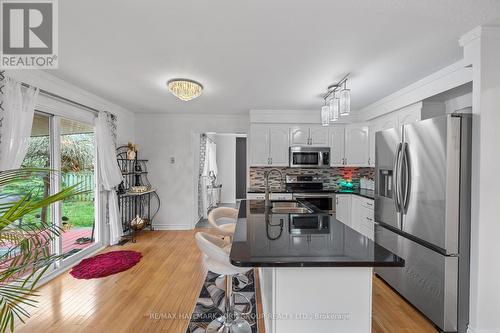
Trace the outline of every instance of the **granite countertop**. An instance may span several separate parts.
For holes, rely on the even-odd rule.
[[[374,190],[364,189],[359,189],[347,190],[328,188],[325,188],[317,190],[299,190],[301,191],[284,189],[280,190],[272,190],[272,193],[305,193],[303,192],[312,193],[331,193],[348,194],[352,194],[356,195],[370,199],[374,199],[375,195]],[[265,191],[261,188],[249,188],[246,193],[265,193]]]
[[[334,216],[329,215],[306,203],[301,203],[310,209],[312,213],[304,214],[275,214],[266,212],[263,200],[242,200],[240,204],[239,215],[230,254],[231,263],[237,266],[248,267],[389,267],[404,267],[404,260],[341,222],[336,220]],[[306,226],[301,231],[297,230],[299,225]]]

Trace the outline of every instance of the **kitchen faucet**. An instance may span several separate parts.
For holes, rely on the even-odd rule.
[[[281,183],[285,182],[284,181],[284,177],[283,174],[279,169],[273,168],[266,172],[265,173],[265,207],[270,207],[271,205],[270,198],[270,194],[269,177],[272,172],[278,172],[281,178]]]

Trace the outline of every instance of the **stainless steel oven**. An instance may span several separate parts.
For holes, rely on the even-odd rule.
[[[289,151],[289,167],[312,168],[326,168],[330,166],[330,147],[314,147],[292,146]]]
[[[293,199],[304,201],[309,203],[313,205],[319,209],[330,214],[335,213],[335,193],[293,193]]]
[[[320,214],[290,214],[289,232],[293,235],[322,234],[326,234],[330,233],[329,223],[330,219],[330,215]]]

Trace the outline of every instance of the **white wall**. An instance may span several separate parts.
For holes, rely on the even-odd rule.
[[[500,137],[498,133],[500,126],[500,27],[479,27],[461,38],[461,44],[464,48],[465,65],[472,65],[474,75],[473,88],[473,128],[472,167],[471,258],[470,323],[469,332],[474,333],[492,333],[500,332],[500,222],[498,206],[500,202],[500,178],[498,172],[500,164]]]
[[[216,139],[217,151],[218,183],[222,184],[220,203],[236,203],[236,134],[217,134]]]
[[[198,172],[198,164],[196,156],[199,148],[199,134],[208,132],[231,133],[248,133],[249,119],[247,115],[233,116],[229,115],[149,114],[136,114],[136,126],[137,140],[141,155],[150,160],[148,177],[153,186],[157,188],[161,201],[161,209],[154,222],[155,227],[159,229],[189,229],[193,227],[197,219],[197,199],[196,195]],[[175,157],[175,164],[170,163],[170,157]]]

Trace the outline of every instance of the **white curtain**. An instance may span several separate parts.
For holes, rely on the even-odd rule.
[[[116,159],[116,149],[113,137],[111,125],[108,121],[108,114],[105,112],[100,112],[97,119],[96,130],[96,140],[99,157],[99,166],[101,182],[103,186],[104,190],[108,192],[109,220],[109,226],[110,244],[113,245],[118,243],[123,235],[123,231],[120,219],[117,194],[115,188],[122,182],[122,174]]]
[[[21,83],[7,77],[4,82],[3,99],[3,119],[1,131],[0,152],[0,171],[19,168],[27,152],[32,126],[36,101],[39,91],[37,88],[32,87],[26,88],[21,85]]]
[[[204,218],[207,218],[208,210],[210,207],[215,205],[217,201],[217,190],[211,190],[207,189],[207,185],[211,185],[211,181],[210,174],[216,177],[218,172],[216,160],[216,144],[207,139],[206,144],[206,150],[205,163],[203,168],[202,179],[202,189],[203,193],[202,198]]]

